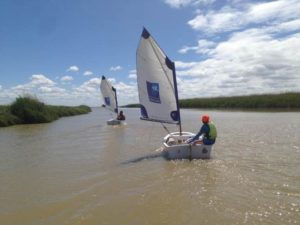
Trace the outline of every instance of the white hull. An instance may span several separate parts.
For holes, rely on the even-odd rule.
[[[113,119],[111,119],[107,121],[107,125],[120,125],[122,122],[119,120]]]
[[[211,152],[212,148],[212,145],[197,144],[193,145],[188,144],[184,143],[190,138],[194,136],[195,134],[188,132],[183,132],[180,136],[179,132],[175,132],[175,133],[168,134],[164,139],[163,145],[163,149],[164,155],[166,158],[171,160],[178,159],[209,159],[210,157]]]

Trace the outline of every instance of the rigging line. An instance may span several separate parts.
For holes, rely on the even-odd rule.
[[[165,130],[166,130],[169,135],[170,133],[170,132],[167,128],[162,122],[161,124]]]

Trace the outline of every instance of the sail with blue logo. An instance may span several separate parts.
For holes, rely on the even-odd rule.
[[[101,92],[103,97],[104,104],[106,108],[113,112],[118,113],[118,109],[117,96],[116,90],[111,84],[105,77],[106,76],[102,76],[100,87]]]
[[[136,55],[136,62],[137,78],[139,98],[141,110],[141,119],[158,122],[180,124],[180,114],[178,100],[177,84],[176,81],[175,65],[165,54],[148,31],[144,28],[141,36]]]

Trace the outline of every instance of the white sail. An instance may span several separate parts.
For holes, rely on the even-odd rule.
[[[104,103],[106,108],[113,112],[118,113],[118,107],[116,90],[104,76],[102,76],[101,85],[100,83],[100,88],[103,98]]]
[[[141,119],[167,123],[180,123],[180,114],[178,104],[177,84],[176,83],[175,65],[163,52],[147,30],[144,27],[137,50],[136,63],[138,88],[141,111]]]

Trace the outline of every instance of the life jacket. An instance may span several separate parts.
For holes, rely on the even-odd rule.
[[[211,123],[208,123],[209,128],[209,132],[208,137],[210,139],[216,139],[217,135],[217,130],[214,124],[210,122]]]

